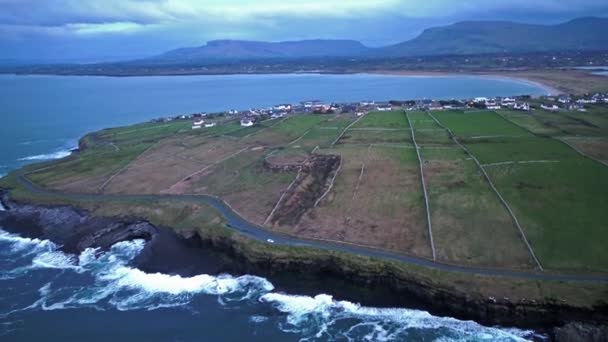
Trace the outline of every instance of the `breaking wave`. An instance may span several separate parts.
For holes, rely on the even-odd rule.
[[[62,150],[51,153],[45,154],[34,155],[25,157],[18,159],[20,161],[36,161],[51,160],[64,158],[72,154],[72,150],[71,149],[69,150]]]
[[[338,301],[327,295],[321,294],[314,297],[293,295],[274,292],[274,286],[266,279],[250,275],[235,277],[227,274],[217,276],[204,274],[188,277],[158,273],[147,273],[129,266],[129,262],[142,251],[145,241],[139,240],[117,243],[105,252],[98,249],[87,249],[77,256],[64,254],[51,241],[23,238],[0,229],[0,263],[5,266],[0,271],[0,280],[15,279],[37,271],[68,273],[75,285],[65,286],[55,278],[39,287],[36,302],[5,312],[0,312],[0,317],[7,317],[18,312],[29,310],[60,310],[82,308],[93,308],[99,310],[152,310],[175,307],[191,307],[197,295],[217,295],[219,305],[250,305],[259,309],[248,317],[250,324],[266,324],[270,321],[276,322],[277,328],[288,334],[294,334],[305,340],[338,340],[361,341],[418,340],[421,335],[430,340],[453,341],[476,341],[481,340],[504,341],[520,341],[533,336],[531,331],[485,327],[471,321],[463,321],[446,317],[437,317],[421,310],[364,307],[347,301]],[[268,309],[278,313],[278,317],[268,317]]]

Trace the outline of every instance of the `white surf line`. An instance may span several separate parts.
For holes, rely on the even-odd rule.
[[[566,138],[554,138],[559,141],[560,141],[568,146],[577,152],[577,153],[586,158],[597,162],[602,164],[603,165],[608,167],[608,162],[592,157],[582,151],[573,144],[567,141]]]
[[[540,271],[544,271],[544,270],[539,260],[536,256],[525,234],[523,229],[513,211],[506,201],[497,189],[486,171],[477,158],[463,145],[456,139],[456,137],[451,130],[442,124],[429,112],[426,113],[435,120],[437,124],[446,129],[452,138],[453,141],[464,150],[466,154],[470,156],[471,158],[476,164],[481,171],[484,177],[505,208],[506,208],[516,226],[519,231],[521,237]]]
[[[282,194],[277,202],[264,222],[263,225],[266,225],[271,219],[274,215],[275,211],[276,211],[286,195],[291,189],[292,187],[296,182],[298,180],[299,172],[298,172],[294,178],[294,179],[285,190]]]
[[[176,186],[175,185],[185,181],[192,177],[193,177],[206,171],[210,168],[215,166],[227,160],[232,158],[241,153],[249,149],[249,147],[246,147],[242,149],[220,160],[216,161],[197,171],[185,177],[175,184],[170,187]]]
[[[531,160],[527,161],[508,161],[485,164],[482,164],[483,167],[488,167],[499,166],[517,164],[522,164],[543,163],[558,163],[561,161],[559,160]]]
[[[102,193],[112,180],[119,175],[129,168],[132,164],[154,147],[160,143],[160,140],[150,146],[136,157],[127,163],[127,164],[112,175],[99,187],[98,188],[98,193]]]
[[[345,128],[338,137],[334,140],[330,146],[333,147],[334,147],[337,142],[341,139],[346,132],[348,130],[353,126],[359,121],[364,118],[367,114],[364,114],[358,118],[346,127]]]
[[[427,220],[428,231],[432,253],[433,260],[436,260],[436,253],[433,236],[432,229],[430,206],[426,184],[424,176],[424,170],[422,158],[420,152],[420,148],[416,141],[415,136],[415,131],[412,125],[407,112],[404,112],[407,120],[410,127],[411,132],[411,136],[414,146],[416,150],[417,156],[419,163],[420,175],[425,203]]]
[[[314,203],[313,208],[317,207],[318,203],[320,203],[332,189],[338,174],[340,172],[342,165],[342,158],[340,158],[340,162],[338,168],[335,173],[331,181],[330,185],[323,195]]]

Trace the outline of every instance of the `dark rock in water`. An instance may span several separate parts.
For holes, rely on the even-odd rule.
[[[165,227],[157,227],[145,221],[128,218],[117,218],[95,217],[84,211],[68,206],[49,207],[14,203],[0,193],[0,197],[10,210],[0,212],[0,225],[5,231],[29,238],[47,239],[58,245],[61,251],[71,254],[78,254],[88,248],[108,249],[115,243],[137,239],[143,239],[147,242],[139,255],[132,260],[131,265],[147,272],[157,272],[190,276],[203,273],[215,274],[234,270],[234,266],[216,253],[202,248],[203,244],[198,235],[194,234],[189,237],[184,237]]]
[[[555,328],[553,332],[554,340],[558,342],[577,342],[581,341],[588,342],[608,342],[608,326],[599,326],[573,322],[559,328]]]
[[[96,248],[107,249],[117,242],[139,239],[151,240],[157,233],[157,229],[146,222],[126,222],[111,219],[91,217],[71,207],[64,206],[51,208],[26,205],[12,206],[11,210],[3,213],[0,217],[0,225],[9,232],[32,238],[47,239],[60,246],[61,250],[67,253],[78,253],[87,248]]]

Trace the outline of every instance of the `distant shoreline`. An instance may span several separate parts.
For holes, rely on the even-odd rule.
[[[237,72],[233,73],[192,73],[126,74],[122,75],[106,74],[90,74],[86,73],[78,74],[54,73],[4,73],[0,72],[0,75],[25,76],[50,76],[87,77],[105,77],[118,78],[141,77],[163,77],[186,76],[212,76],[253,75],[381,75],[392,76],[415,77],[474,77],[515,82],[541,88],[546,92],[542,95],[552,96],[562,94],[563,92],[549,85],[527,77],[504,75],[494,72],[470,72],[464,73],[445,71],[411,71],[407,70],[401,71],[385,71],[381,70],[354,72],[341,72],[316,70],[308,72],[270,72],[266,73],[262,72],[242,73]]]

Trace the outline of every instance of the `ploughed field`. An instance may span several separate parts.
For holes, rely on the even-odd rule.
[[[452,264],[491,268],[580,272],[608,272],[608,165],[608,109],[595,107],[585,113],[573,112],[552,113],[536,111],[530,113],[503,111],[373,112],[360,117],[348,114],[298,115],[264,121],[253,127],[241,128],[236,120],[223,118],[212,128],[192,130],[189,121],[144,124],[100,131],[83,138],[80,152],[60,161],[29,167],[27,177],[38,185],[70,193],[140,194],[206,194],[220,197],[243,217],[267,229],[304,238],[341,242],[383,249]]]

